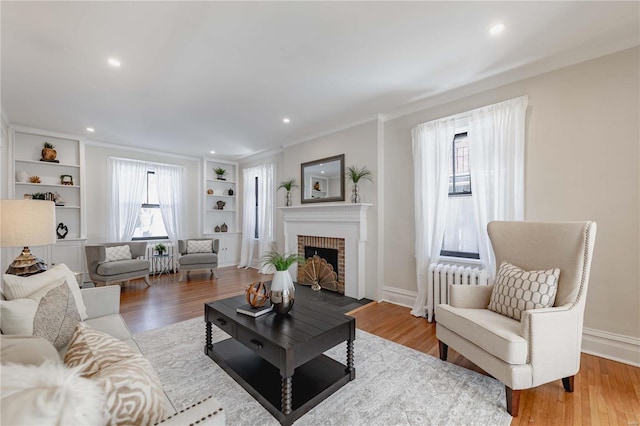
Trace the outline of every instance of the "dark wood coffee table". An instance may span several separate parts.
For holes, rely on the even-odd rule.
[[[205,353],[219,365],[284,425],[289,425],[348,382],[355,378],[353,343],[355,339],[355,319],[338,312],[322,301],[311,297],[299,297],[297,292],[293,308],[287,316],[277,316],[272,312],[256,318],[237,313],[236,308],[246,303],[244,295],[205,304],[206,338]],[[345,341],[347,345],[346,366],[324,355],[323,352]],[[211,337],[212,323],[223,330],[232,338],[213,344]]]

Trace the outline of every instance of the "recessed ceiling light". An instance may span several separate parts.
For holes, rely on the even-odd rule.
[[[119,67],[121,66],[121,62],[118,59],[114,58],[108,58],[108,64],[112,66],[113,67]]]
[[[86,130],[86,131],[91,133],[95,132],[95,129],[91,127],[87,127]]]
[[[282,121],[284,121],[282,122],[286,124],[290,123],[290,119],[285,117]]]
[[[506,28],[504,24],[503,23],[499,23],[494,25],[489,28],[489,33],[492,35],[497,35],[503,32],[505,29]]]
[[[211,154],[215,154],[215,151],[211,150],[210,153]]]
[[[325,172],[326,171],[321,171],[321,174],[324,174]]]

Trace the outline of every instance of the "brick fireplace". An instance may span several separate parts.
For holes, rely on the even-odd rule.
[[[337,274],[338,280],[338,292],[344,295],[345,287],[344,279],[345,275],[345,242],[344,238],[325,237],[301,235],[297,235],[298,254],[301,256],[308,257],[304,249],[311,247],[316,248],[337,250],[337,255],[336,264],[334,265],[334,270]],[[320,252],[319,256],[326,259],[329,264],[333,264],[328,257],[324,257]],[[302,267],[298,266],[298,274]]]
[[[338,279],[340,288],[346,296],[361,299],[365,297],[366,246],[367,236],[367,210],[372,205],[361,203],[317,203],[319,204],[280,207],[284,214],[285,247],[288,252],[294,252],[304,255],[304,245],[310,245],[316,247],[335,248],[339,249],[338,260]],[[297,279],[297,270],[292,270],[293,280]]]

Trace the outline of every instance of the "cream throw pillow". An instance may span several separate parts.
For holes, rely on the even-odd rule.
[[[129,245],[124,245],[120,246],[107,247],[105,248],[106,252],[105,262],[109,262],[123,260],[131,260],[132,256]]]
[[[39,366],[11,364],[3,365],[0,371],[0,424],[5,425],[101,425],[107,422],[108,416],[105,409],[106,401],[105,392],[99,384],[82,377],[79,368],[71,369],[60,363],[48,361]]]
[[[526,310],[544,308],[553,306],[555,299],[560,271],[558,267],[548,270],[526,271],[503,260],[499,269],[492,292],[488,309],[498,313],[520,321],[522,312]]]
[[[3,275],[3,294],[7,300],[12,300],[26,298],[31,298],[33,294],[46,288],[52,288],[54,283],[61,278],[65,279],[73,295],[79,313],[82,320],[87,318],[86,308],[82,298],[81,292],[74,274],[65,264],[59,264],[44,272],[26,277],[21,277],[7,274]]]
[[[93,329],[85,324],[80,324],[76,329],[70,345],[65,356],[65,364],[71,367],[80,366],[83,375],[90,378],[104,389],[107,395],[107,406],[111,416],[109,421],[110,425],[154,424],[162,420],[166,415],[162,386],[149,361],[122,342],[109,335]]]
[[[212,240],[187,240],[187,254],[196,253],[212,253],[213,251]]]

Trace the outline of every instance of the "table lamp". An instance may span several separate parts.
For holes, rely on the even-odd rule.
[[[43,260],[37,258],[31,254],[29,246],[38,246],[54,244],[56,240],[56,218],[54,202],[41,200],[16,200],[2,199],[0,203],[0,247],[23,247],[23,251],[11,264],[5,273],[22,276],[31,275],[46,271],[47,267]]]

